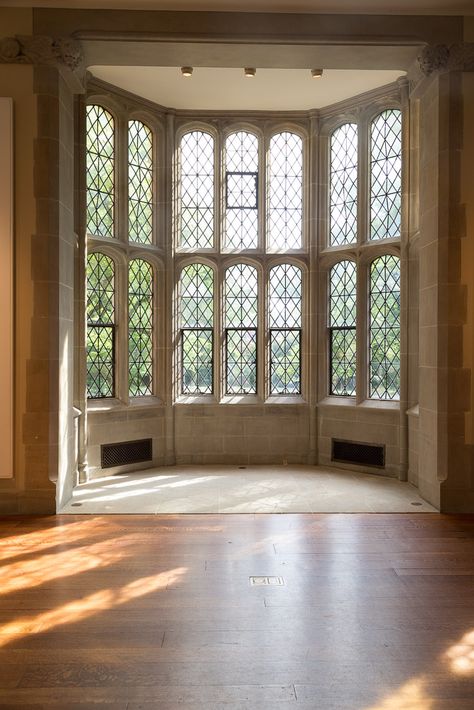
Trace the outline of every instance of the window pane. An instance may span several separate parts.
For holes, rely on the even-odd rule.
[[[257,381],[257,318],[258,284],[256,269],[246,264],[240,264],[229,267],[226,271],[224,289],[226,340],[226,394],[249,393],[256,393]]]
[[[330,366],[330,394],[341,395],[351,396],[355,394],[356,382],[356,271],[355,264],[350,261],[343,261],[338,263],[331,269],[329,281],[330,292],[329,297]]]
[[[182,378],[181,386],[183,394],[192,393],[212,393],[213,388],[213,272],[211,268],[202,264],[192,264],[183,269],[180,282],[180,298]]]
[[[91,398],[108,397],[114,396],[114,265],[112,259],[102,253],[93,253],[88,256],[87,275],[87,396]]]
[[[330,244],[334,246],[351,243],[357,239],[357,192],[358,148],[357,125],[353,124],[345,124],[333,132],[331,139],[330,172]]]
[[[214,138],[205,132],[195,131],[183,135],[180,146],[180,246],[194,249],[209,248],[213,246],[214,220]]]
[[[268,224],[268,248],[273,251],[283,251],[301,248],[302,244],[302,169],[303,163],[302,140],[298,135],[287,132],[283,132],[272,137],[270,142],[269,161],[269,201]]]
[[[301,390],[301,303],[302,286],[301,270],[295,266],[288,263],[271,268],[269,282],[269,316],[270,338],[270,394],[299,394]]]
[[[396,256],[386,255],[375,260],[371,265],[370,278],[370,352],[369,397],[383,399],[399,399],[400,393],[400,261]]]
[[[301,275],[301,271],[297,266],[290,264],[283,264],[273,267],[270,272],[269,287],[269,324],[270,328],[297,328],[301,327],[301,290],[302,286]]]
[[[370,228],[370,239],[380,239],[399,236],[401,220],[401,130],[402,126],[401,111],[392,109],[383,112],[372,122],[371,137],[371,153]]]
[[[149,128],[139,121],[130,121],[128,129],[128,179],[129,201],[129,240],[142,243],[152,243],[153,211],[153,141],[152,133]]]
[[[153,271],[151,265],[140,259],[130,261],[129,269],[129,395],[133,397],[153,394]]]
[[[225,246],[229,249],[249,249],[258,247],[258,138],[252,134],[245,132],[238,132],[228,136],[226,143],[226,185]]]
[[[86,177],[87,199],[87,223],[86,230],[88,234],[99,236],[114,237],[114,120],[111,114],[100,106],[96,105],[86,106]]]

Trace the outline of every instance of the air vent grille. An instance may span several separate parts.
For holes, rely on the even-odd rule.
[[[144,462],[152,460],[152,439],[139,440],[109,444],[101,445],[101,468],[107,468],[130,464]]]
[[[376,445],[340,440],[336,439],[332,439],[332,461],[344,463],[350,463],[360,465],[371,466],[381,468],[385,468],[385,447],[382,445]]]

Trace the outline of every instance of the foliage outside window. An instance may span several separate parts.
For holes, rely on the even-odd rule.
[[[256,136],[243,130],[229,135],[226,140],[226,169],[225,200],[226,210],[225,243],[226,248],[230,250],[253,249],[258,246],[258,140]]]
[[[269,277],[269,307],[270,394],[301,394],[301,310],[302,288],[301,269],[291,264],[282,264],[272,268]]]
[[[213,301],[214,281],[212,268],[203,264],[191,264],[183,269],[180,281],[181,356],[181,385],[183,394],[209,394],[213,392]]]
[[[330,242],[333,246],[353,243],[357,238],[357,189],[358,167],[358,134],[357,125],[348,123],[341,126],[333,132],[331,137],[330,160]]]
[[[179,186],[180,202],[179,213],[180,235],[180,246],[192,249],[199,249],[212,248],[214,241],[214,139],[210,134],[200,131],[191,131],[182,137],[180,145],[180,163]]]
[[[351,396],[355,394],[356,386],[356,268],[354,263],[350,261],[341,261],[331,268],[329,282],[330,286],[329,297],[329,337],[330,359],[330,394]]]
[[[303,186],[302,182],[303,166],[303,141],[297,134],[286,131],[275,135],[271,138],[269,152],[268,183],[269,181],[267,238],[269,250],[277,252],[298,249],[302,248],[302,214]]]
[[[400,395],[400,262],[397,257],[390,255],[385,255],[374,260],[371,265],[370,274],[370,301],[369,306],[370,318],[369,397],[390,400],[399,399]]]
[[[246,264],[238,264],[228,268],[225,275],[225,349],[226,371],[226,394],[253,394],[257,392],[257,325],[258,309],[258,281],[256,269]]]
[[[370,201],[370,239],[374,240],[400,236],[401,208],[401,110],[390,109],[377,116],[372,123],[371,130]]]
[[[88,256],[87,267],[87,393],[89,398],[114,397],[115,381],[114,363],[115,337],[115,315],[114,264],[111,258],[101,253],[93,253]]]
[[[135,259],[129,262],[128,300],[129,327],[128,331],[129,339],[129,396],[134,397],[153,394],[153,270],[150,264],[141,259]]]

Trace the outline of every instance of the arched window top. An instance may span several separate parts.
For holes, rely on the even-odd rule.
[[[355,123],[346,123],[335,129],[331,136],[330,146],[330,242],[332,246],[347,244],[353,242],[357,239],[357,189],[358,167],[358,129]]]
[[[152,242],[153,222],[153,134],[150,128],[139,120],[130,120],[128,126],[128,175],[129,197],[129,237],[130,241],[148,244]]]
[[[387,400],[399,399],[400,395],[400,259],[393,255],[384,255],[377,258],[371,263],[370,272],[370,296],[369,300],[370,324],[370,348],[369,397]]]
[[[387,109],[374,118],[371,124],[370,144],[371,148],[370,173],[370,239],[374,240],[400,236],[401,221],[401,162],[402,140],[402,115],[400,109]]]
[[[96,236],[114,237],[115,161],[115,122],[111,113],[97,103],[86,106],[86,177],[87,199],[87,233]]]
[[[211,267],[201,263],[194,263],[185,267],[181,273],[180,284],[181,328],[212,328],[213,322],[213,286],[214,278],[213,271]]]
[[[270,270],[269,279],[269,320],[270,328],[301,328],[302,273],[300,268],[293,264],[280,264],[275,266]]]
[[[238,131],[228,135],[225,144],[226,171],[225,176],[225,203],[226,207],[225,224],[225,246],[229,249],[249,249],[258,247],[258,177],[259,157],[258,153],[259,145],[258,139],[254,134],[244,131]]]
[[[227,328],[255,328],[257,324],[258,280],[257,269],[247,264],[236,264],[227,268],[225,275],[225,324]]]
[[[192,130],[183,134],[180,143],[180,178],[179,182],[180,194],[180,246],[188,248],[200,249],[213,247],[214,237],[214,137],[209,133],[199,130]]]
[[[297,133],[286,131],[274,134],[270,139],[269,152],[268,179],[269,184],[268,205],[268,246],[271,251],[284,251],[301,248],[302,244],[303,154],[303,140]]]

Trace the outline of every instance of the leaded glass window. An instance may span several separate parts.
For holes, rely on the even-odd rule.
[[[114,263],[112,259],[103,253],[93,253],[88,256],[87,265],[87,397],[92,398],[114,397],[115,385],[114,361],[115,341],[115,314]]]
[[[114,120],[111,114],[99,105],[88,105],[86,109],[86,177],[87,199],[87,233],[95,236],[114,237],[114,212],[115,170],[114,163],[115,159],[114,138]]]
[[[371,128],[370,194],[370,238],[374,240],[400,236],[401,216],[401,139],[402,119],[400,110],[390,109],[383,112],[374,119]]]
[[[331,268],[329,279],[329,337],[330,359],[330,394],[351,396],[355,394],[356,384],[356,265],[351,261],[341,261]]]
[[[129,334],[129,396],[134,397],[153,394],[153,269],[149,263],[141,259],[133,259],[129,264],[128,294]]]
[[[230,250],[252,249],[258,247],[258,138],[250,133],[242,131],[229,135],[226,140],[226,148],[225,205],[226,209],[225,220],[225,247]]]
[[[296,134],[289,132],[283,132],[273,136],[270,141],[268,175],[268,247],[270,251],[284,251],[302,248],[302,182],[303,160],[303,146],[302,139]]]
[[[370,274],[370,301],[369,305],[370,323],[369,342],[370,346],[369,365],[369,396],[373,398],[389,400],[399,399],[400,393],[400,262],[398,257],[391,255],[384,255],[374,260],[371,265]]]
[[[181,273],[180,286],[181,351],[181,388],[183,394],[207,394],[213,392],[213,269],[207,265],[195,263],[185,267]]]
[[[357,125],[348,123],[335,130],[331,137],[330,162],[330,245],[335,246],[351,243],[357,239],[357,183],[358,161],[358,136]]]
[[[151,130],[140,121],[134,120],[128,123],[128,181],[129,199],[128,206],[129,228],[129,240],[136,242],[148,244],[152,242],[153,218],[153,138]]]
[[[212,248],[214,239],[214,139],[210,134],[200,131],[191,131],[182,137],[180,145],[180,179],[179,183],[180,205],[179,223],[180,227],[180,246],[192,249]]]
[[[269,276],[269,334],[270,366],[270,394],[301,394],[301,316],[302,284],[301,269],[291,264],[282,264],[271,268]]]
[[[224,286],[225,320],[226,394],[243,394],[256,393],[257,389],[257,319],[258,285],[257,269],[246,264],[238,264],[230,267],[226,270]]]

